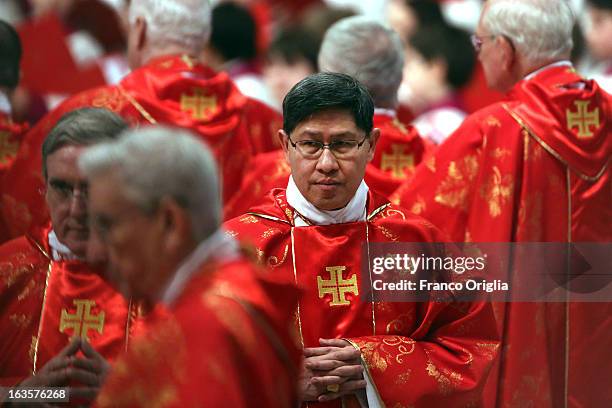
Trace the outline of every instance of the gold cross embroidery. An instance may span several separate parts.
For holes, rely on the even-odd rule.
[[[599,115],[599,108],[595,108],[592,112],[588,110],[589,101],[581,101],[577,100],[573,102],[577,109],[577,111],[573,112],[569,110],[566,110],[567,124],[568,129],[578,128],[577,134],[578,138],[589,138],[593,136],[593,134],[590,129],[591,125],[597,128],[600,126]]]
[[[95,305],[95,301],[91,300],[76,299],[72,301],[76,308],[75,314],[69,314],[66,309],[62,309],[59,330],[62,334],[67,329],[73,329],[73,335],[82,337],[89,340],[87,334],[89,330],[95,330],[100,334],[102,334],[104,325],[105,315],[103,311],[96,315],[95,316],[91,314],[91,308]]]
[[[342,272],[347,268],[344,266],[334,266],[325,268],[330,274],[330,280],[325,280],[319,276],[317,276],[317,282],[319,298],[322,298],[326,295],[332,295],[332,300],[329,304],[329,306],[343,306],[350,305],[351,301],[347,300],[345,295],[348,293],[352,293],[357,296],[359,293],[357,282],[357,275],[355,274],[346,280],[343,279]]]
[[[215,96],[205,96],[202,90],[194,87],[193,91],[193,95],[181,94],[180,105],[181,112],[182,111],[190,112],[193,119],[200,120],[205,120],[209,118],[217,106],[217,101]]]
[[[401,144],[392,144],[392,154],[387,154],[383,153],[381,160],[381,170],[386,171],[390,170],[394,179],[402,179],[406,177],[404,170],[414,168],[414,159],[413,155],[409,155],[403,154],[404,148]]]

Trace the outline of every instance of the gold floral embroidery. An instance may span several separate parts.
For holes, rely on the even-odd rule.
[[[118,112],[123,109],[127,102],[123,96],[118,89],[114,88],[105,88],[100,91],[96,94],[91,103],[92,107],[103,108],[110,110],[114,112]]]
[[[266,262],[269,267],[273,267],[274,268],[279,266],[285,262],[288,253],[289,245],[285,245],[285,247],[283,253],[282,258],[279,260],[277,256],[269,256]]]
[[[501,123],[499,119],[496,117],[492,115],[489,115],[485,120],[485,122],[488,126],[493,127],[501,127]]]
[[[447,177],[441,182],[436,191],[435,200],[438,203],[451,208],[457,208],[463,210],[467,210],[467,199],[473,182],[477,175],[479,166],[477,156],[473,155],[468,155],[459,161],[451,161],[449,165]]]
[[[411,212],[417,215],[419,215],[423,213],[426,209],[426,203],[424,199],[421,195],[417,195],[417,197],[411,208]]]
[[[406,371],[398,375],[395,381],[395,384],[398,385],[402,385],[407,384],[408,380],[409,381],[412,371],[413,370],[407,369]]]
[[[500,344],[496,343],[477,342],[476,347],[480,354],[490,360],[494,359],[499,349],[499,345]]]
[[[436,161],[435,156],[431,155],[425,161],[425,167],[431,171],[433,173],[437,172],[436,171]]]
[[[23,329],[27,327],[31,323],[32,319],[32,317],[24,314],[11,314],[9,318],[12,323],[19,328]]]
[[[411,312],[410,313],[404,314],[398,316],[398,317],[387,324],[386,331],[387,334],[393,334],[397,333],[406,332],[410,328],[411,328],[414,322],[414,316]]]
[[[387,208],[387,209],[381,212],[381,217],[384,218],[388,218],[398,216],[402,218],[402,220],[405,220],[406,218],[405,214],[400,210],[399,209],[391,208]]]
[[[489,214],[494,218],[500,215],[504,206],[508,201],[512,195],[514,186],[513,177],[509,174],[502,176],[501,172],[497,166],[493,166],[493,173],[485,182],[481,189],[481,197],[489,202]]]
[[[541,191],[537,191],[522,200],[518,214],[518,233],[521,239],[526,239],[530,241],[535,240],[539,240],[542,236],[542,222],[541,222],[543,214],[543,195]]]
[[[393,347],[397,347],[397,355],[395,356],[395,360],[398,364],[402,364],[403,360],[402,356],[409,355],[413,353],[416,347],[416,342],[410,338],[399,336],[388,338],[383,339],[383,344]]]
[[[263,232],[262,237],[262,238],[266,239],[277,233],[281,231],[276,228],[270,228]]]
[[[244,224],[252,224],[257,223],[260,221],[255,216],[249,215],[245,215],[240,218],[239,219],[238,221]]]
[[[438,383],[438,388],[441,394],[445,396],[451,394],[454,389],[459,385],[460,385],[463,379],[461,374],[450,370],[444,369],[441,372],[436,365],[430,360],[427,365],[426,370],[429,376],[433,377]]]
[[[366,342],[359,345],[363,357],[367,363],[369,368],[377,370],[381,372],[386,371],[388,365],[386,360],[380,354],[376,349],[379,343],[376,342]]]
[[[497,147],[491,152],[491,157],[498,160],[501,160],[507,157],[511,157],[511,151],[508,149]]]
[[[400,237],[394,234],[386,228],[382,226],[378,225],[375,225],[376,228],[380,231],[381,231],[384,236],[393,241],[398,241],[399,238]]]

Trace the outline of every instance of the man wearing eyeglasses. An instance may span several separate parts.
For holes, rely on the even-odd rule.
[[[595,81],[584,78],[575,71],[569,59],[572,46],[573,13],[565,0],[491,0],[486,2],[473,41],[490,87],[508,93],[508,100],[485,108],[471,115],[430,160],[418,168],[413,179],[402,186],[395,194],[401,205],[426,218],[449,234],[453,241],[496,242],[612,242],[611,169],[612,142],[611,131],[612,104],[610,98]],[[532,303],[510,303],[497,308],[504,352],[499,366],[491,375],[486,406],[535,406],[539,407],[606,406],[612,401],[609,379],[612,375],[612,365],[600,363],[612,343],[611,305],[607,303]]]
[[[0,386],[75,386],[71,391],[71,402],[78,398],[93,399],[105,375],[108,365],[105,359],[112,359],[125,349],[127,340],[134,332],[137,319],[136,308],[108,283],[101,268],[85,261],[89,237],[88,210],[88,183],[77,168],[77,160],[87,146],[115,138],[128,126],[120,117],[105,109],[85,108],[64,115],[46,137],[42,150],[43,163],[42,178],[45,184],[44,197],[51,219],[50,225],[33,229],[26,235],[3,244],[0,248],[0,326],[3,334],[0,338]]]
[[[371,292],[371,280],[361,276],[362,246],[375,242],[439,242],[445,240],[433,226],[419,217],[412,216],[371,191],[363,180],[366,166],[373,156],[379,132],[372,124],[374,109],[372,98],[360,83],[348,75],[336,73],[320,73],[309,76],[294,86],[283,101],[284,124],[278,135],[292,173],[286,189],[273,189],[265,204],[252,208],[248,213],[224,224],[228,234],[253,245],[260,261],[276,279],[295,281],[305,292],[296,312],[296,332],[303,347],[304,360],[300,387],[301,401],[310,406],[368,406],[373,407],[403,405],[440,407],[476,404],[497,345],[491,308],[483,304],[470,304],[460,310],[449,303],[375,303],[359,296]],[[488,353],[476,343],[488,345],[493,352]],[[452,375],[452,387],[442,384]],[[401,356],[402,350],[411,355]]]

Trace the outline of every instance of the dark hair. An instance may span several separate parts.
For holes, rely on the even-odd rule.
[[[424,27],[433,24],[437,24],[445,22],[439,3],[434,0],[405,0],[405,5],[413,11],[418,22],[418,27]]]
[[[317,60],[320,46],[320,42],[317,36],[311,31],[301,27],[292,27],[282,31],[274,40],[271,44],[268,50],[268,58],[280,57],[284,61],[291,65],[295,64],[303,60],[310,64],[314,72],[318,70],[318,62]]]
[[[476,55],[470,40],[468,33],[460,29],[444,24],[437,24],[429,26],[421,26],[409,40],[410,46],[414,48],[427,62],[431,62],[437,59],[441,59],[446,63],[447,69],[446,81],[454,88],[459,88],[466,84],[471,78],[476,62]]]
[[[213,48],[226,60],[236,59],[236,58],[248,60],[254,58],[257,52],[256,45],[256,26],[255,21],[248,9],[236,4],[229,2],[219,4],[212,9],[212,25],[210,43]]]
[[[612,0],[587,0],[586,3],[591,6],[599,9],[606,10],[612,10]]]
[[[108,110],[100,108],[82,108],[63,115],[44,140],[42,147],[42,165],[43,177],[47,179],[47,168],[46,161],[48,156],[63,147],[68,145],[83,146],[91,145],[105,141],[116,139],[122,132],[128,128],[128,124],[118,115]]]
[[[283,129],[288,135],[302,122],[306,120],[315,113],[328,109],[344,109],[351,113],[358,128],[362,129],[368,136],[372,130],[373,126],[374,103],[366,88],[354,78],[348,75],[339,73],[322,72],[310,75],[299,82],[288,92],[283,101]]]
[[[20,71],[19,67],[22,54],[22,48],[20,38],[15,30],[11,25],[4,21],[0,20],[0,85],[12,89],[16,87],[19,83]]]

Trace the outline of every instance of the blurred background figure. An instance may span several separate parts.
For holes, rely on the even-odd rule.
[[[415,116],[413,123],[421,135],[437,145],[443,142],[463,121],[466,115],[464,103],[458,91],[468,83],[472,75],[477,60],[468,33],[443,23],[418,27],[416,31],[408,40],[406,47],[406,61],[404,71],[404,79],[399,91],[402,98]]]
[[[224,2],[215,6],[212,11],[211,38],[203,53],[203,58],[214,70],[227,72],[238,88],[243,94],[259,100],[273,107],[276,106],[274,99],[263,81],[260,64],[257,58],[257,52],[256,35],[257,31],[255,19],[247,8],[233,2]]]
[[[318,70],[317,57],[320,43],[314,33],[302,27],[284,29],[274,40],[269,47],[264,68],[264,78],[274,100],[275,107],[280,110],[283,98],[292,87],[302,79]]]
[[[387,5],[386,16],[388,23],[400,36],[404,41],[409,38],[416,32],[419,27],[425,27],[434,24],[439,24],[445,22],[439,2],[428,0],[389,0]]]
[[[587,13],[584,30],[587,50],[591,59],[580,66],[581,71],[597,80],[602,87],[608,92],[612,92],[612,0],[587,0]]]

